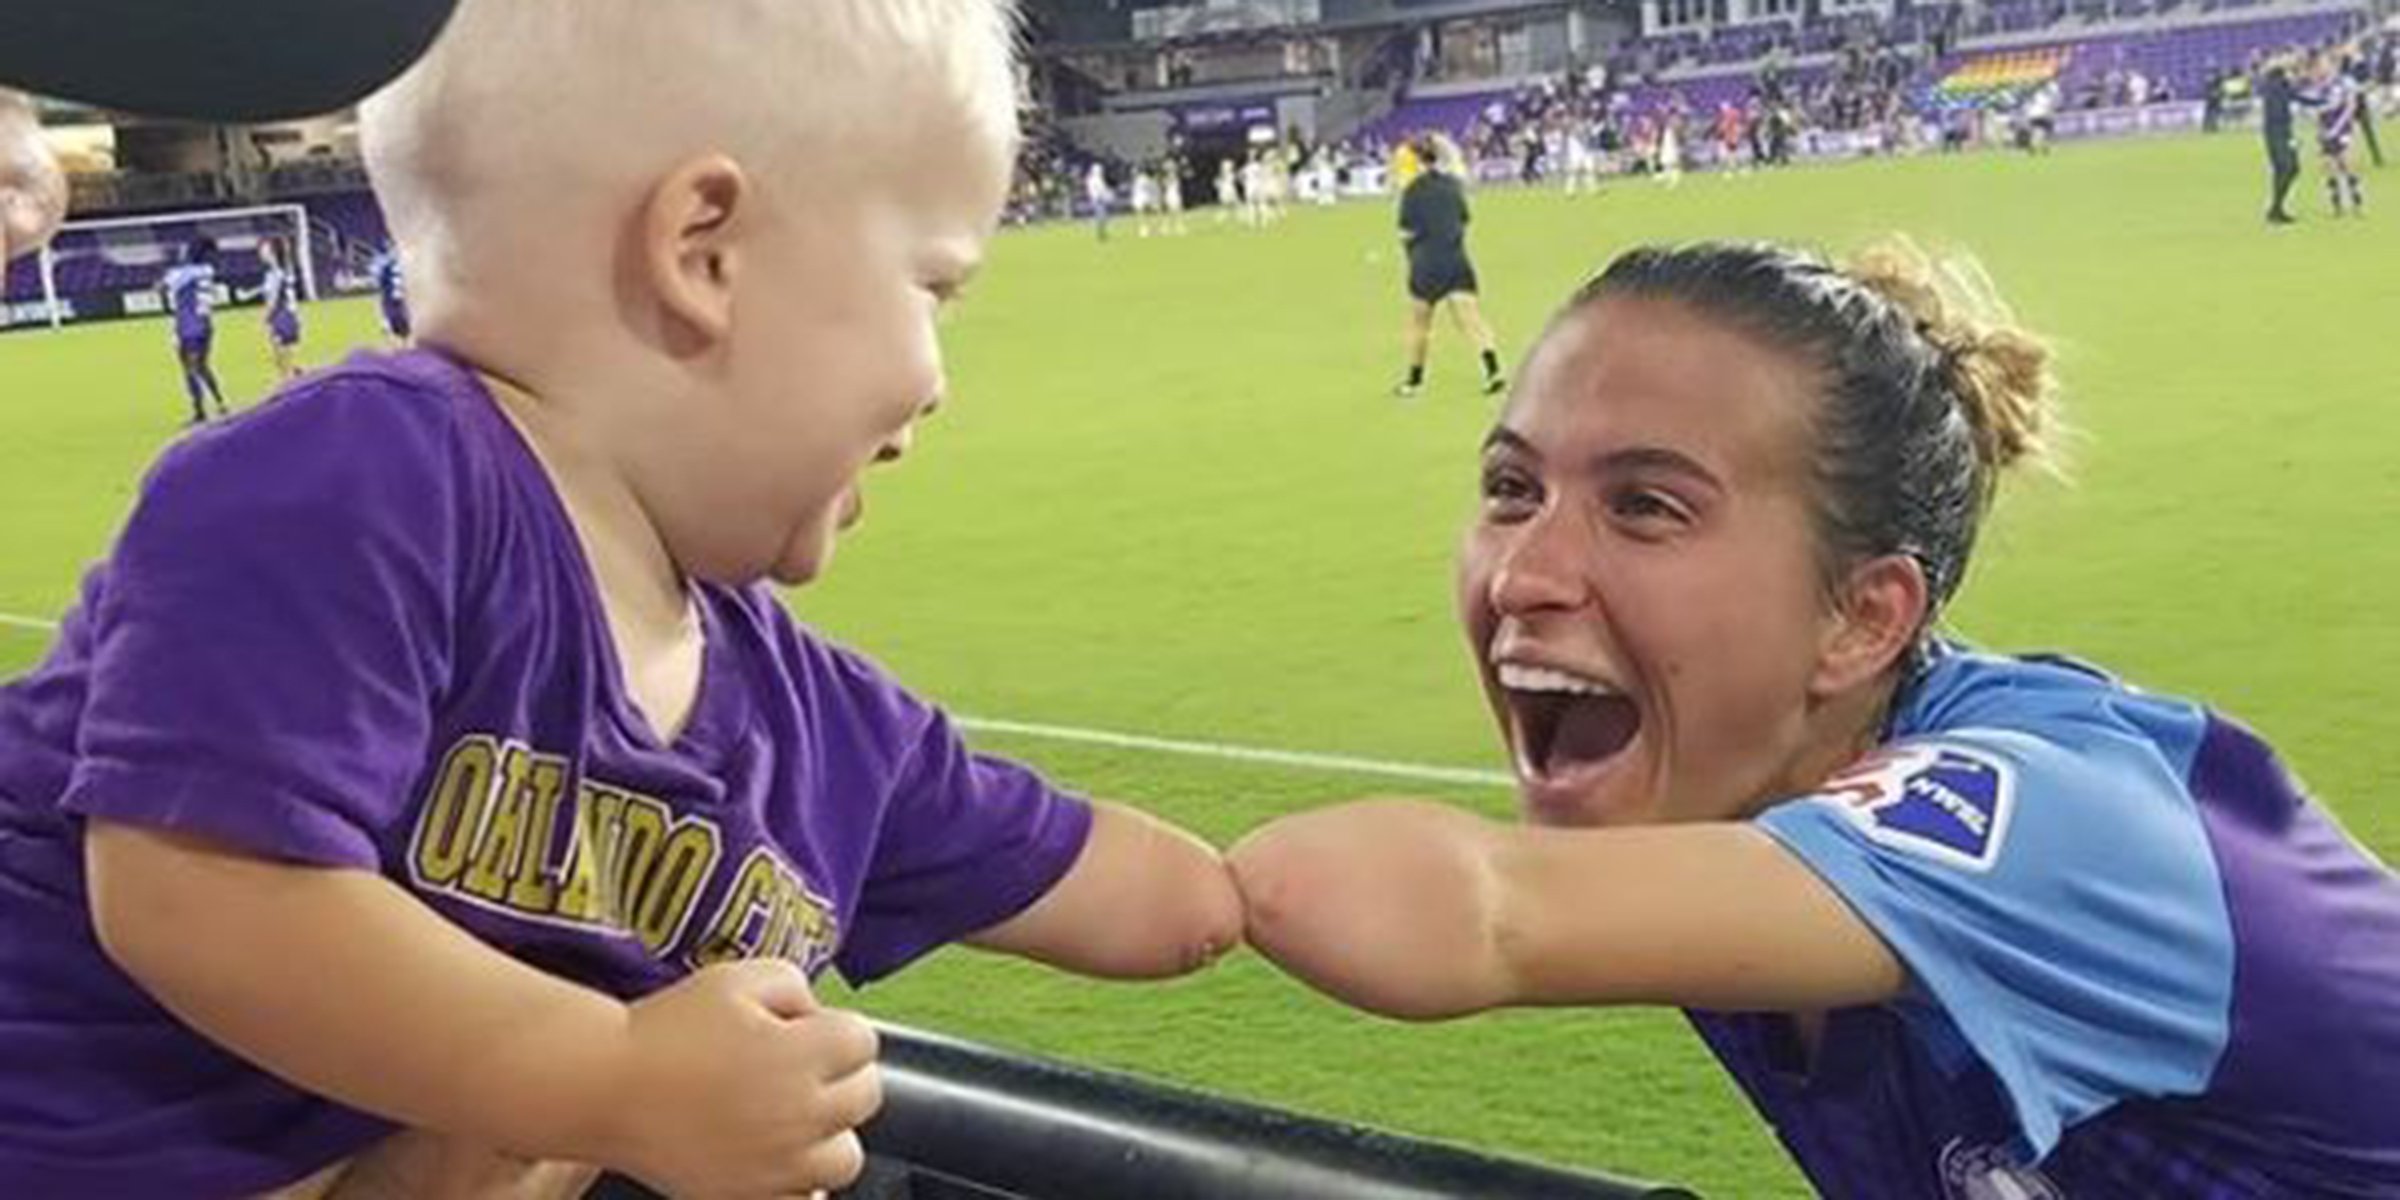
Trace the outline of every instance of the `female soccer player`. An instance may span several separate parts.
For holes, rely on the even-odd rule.
[[[2332,216],[2363,215],[2363,186],[2353,161],[2351,145],[2357,133],[2367,101],[2364,92],[2352,78],[2342,70],[2337,56],[2329,52],[2319,55],[2313,64],[2310,90],[2302,99],[2317,109],[2319,147],[2324,163],[2325,182]]]
[[[408,346],[414,335],[401,259],[396,244],[379,251],[371,261],[369,269],[376,290],[379,317],[387,339],[393,347]]]
[[[159,286],[164,304],[172,317],[180,367],[192,409],[191,424],[198,425],[207,419],[206,401],[213,399],[218,416],[228,415],[228,408],[210,362],[212,346],[216,248],[204,239],[187,246],[181,262],[163,274]]]
[[[1409,262],[1408,288],[1411,299],[1406,345],[1407,371],[1395,393],[1408,398],[1422,390],[1435,310],[1446,303],[1456,326],[1478,346],[1486,393],[1498,393],[1505,384],[1494,335],[1480,310],[1477,276],[1464,244],[1470,216],[1463,188],[1440,142],[1429,134],[1414,149],[1423,169],[1403,190],[1398,218]]]
[[[266,306],[265,325],[271,354],[279,380],[291,380],[300,374],[295,355],[303,334],[298,310],[299,296],[299,277],[289,249],[279,240],[269,238],[259,242],[259,251],[265,270],[259,292]]]
[[[1824,1195],[1856,1200],[1992,1197],[2362,1198],[2400,1196],[2400,879],[2345,834],[2253,732],[2195,703],[2133,689],[2071,660],[1979,654],[1931,634],[1960,580],[2001,471],[2041,452],[2051,380],[2042,344],[1971,304],[1980,275],[1885,255],[1844,271],[1780,247],[1708,245],[1631,251],[1580,291],[1548,328],[1483,450],[1481,511],[1462,547],[1459,596],[1469,642],[1520,782],[1525,828],[1430,804],[1384,801],[1330,808],[1273,822],[1232,852],[1255,946],[1308,982],[1361,1007],[1427,1020],[1509,1005],[1678,1004]]]

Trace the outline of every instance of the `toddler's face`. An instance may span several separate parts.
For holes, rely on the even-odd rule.
[[[1003,147],[975,145],[961,133],[948,146],[914,142],[904,162],[857,170],[850,178],[801,182],[804,194],[771,200],[760,237],[736,285],[735,313],[724,373],[725,403],[709,405],[717,445],[710,489],[716,510],[690,523],[689,535],[704,544],[677,557],[707,577],[806,582],[825,569],[837,534],[863,514],[859,477],[872,464],[896,459],[906,450],[914,424],[939,402],[946,388],[936,317],[978,266],[1005,194],[1009,164]]]

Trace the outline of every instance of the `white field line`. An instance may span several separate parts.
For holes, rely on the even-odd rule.
[[[1326,772],[1387,776],[1418,781],[1502,787],[1510,784],[1510,776],[1498,771],[1395,761],[1335,754],[1246,746],[1219,742],[1172,739],[1155,736],[955,714],[953,721],[963,729],[999,735],[1100,746],[1116,749],[1227,760]],[[53,620],[0,612],[0,627],[55,633],[59,625]]]

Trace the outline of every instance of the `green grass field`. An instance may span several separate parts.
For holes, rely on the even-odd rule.
[[[1096,242],[1084,227],[1007,234],[950,330],[954,394],[906,464],[870,483],[870,512],[825,584],[793,596],[795,609],[963,714],[1198,741],[1493,769],[1500,762],[1449,612],[1449,555],[1472,503],[1476,444],[1493,410],[1475,391],[1471,356],[1445,328],[1425,398],[1391,400],[1401,314],[1395,244],[1385,206],[1352,204],[1253,235],[1201,219],[1190,238]],[[2063,149],[2051,158],[1929,159],[1616,188],[1598,199],[1484,192],[1473,237],[1489,308],[1513,354],[1580,277],[1632,242],[1712,236],[1789,236],[1841,248],[1891,230],[1980,254],[2029,322],[2059,338],[2077,438],[2073,483],[2031,483],[2008,494],[1956,615],[1957,626],[1996,649],[2072,649],[2156,689],[2200,696],[2262,728],[2371,847],[2400,858],[2400,720],[2388,674],[2399,664],[2400,397],[2390,339],[2400,321],[2400,209],[2337,224],[2307,191],[2306,224],[2272,232],[2258,221],[2264,172],[2254,135]],[[953,951],[856,1000],[890,1019],[1500,1151],[1681,1181],[1719,1198],[1803,1194],[1775,1145],[1670,1013],[1524,1013],[1414,1028],[1337,1011],[1245,956],[1170,987],[1095,986]],[[174,433],[183,408],[164,329],[145,323],[0,338],[0,615],[0,671],[17,672],[41,655],[48,634],[20,619],[54,617],[123,514],[143,466]],[[1281,812],[1369,792],[1417,791],[1502,813],[1506,792],[1009,736],[985,737],[1079,788],[1145,805],[1223,840]],[[220,370],[245,397],[266,386],[255,315],[234,314],[219,332]],[[370,309],[350,302],[311,309],[312,356],[370,340]]]

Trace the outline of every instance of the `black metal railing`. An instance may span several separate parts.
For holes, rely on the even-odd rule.
[[[1126,1076],[1016,1055],[925,1033],[881,1025],[885,1107],[861,1133],[872,1162],[867,1177],[843,1194],[846,1200],[1649,1200],[1695,1200],[1681,1189],[1560,1169],[1237,1102]],[[613,1177],[591,1194],[597,1200],[641,1200],[651,1192]]]

